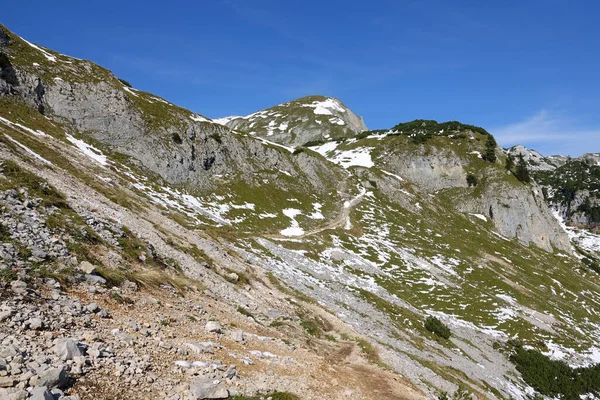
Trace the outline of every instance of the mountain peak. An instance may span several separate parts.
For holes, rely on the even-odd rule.
[[[235,116],[216,119],[215,122],[225,125],[233,129],[246,132],[257,136],[266,137],[275,142],[296,147],[312,141],[319,141],[349,137],[368,130],[362,118],[353,113],[342,101],[336,98],[317,95],[311,95],[280,104],[245,116]]]

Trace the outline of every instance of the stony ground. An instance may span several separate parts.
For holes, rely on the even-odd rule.
[[[308,339],[303,335],[290,336],[285,328],[264,327],[252,318],[231,311],[199,290],[188,290],[182,297],[169,285],[155,288],[151,293],[128,281],[119,287],[108,287],[99,276],[88,275],[88,280],[66,287],[53,279],[28,280],[25,274],[0,289],[0,399],[125,399],[147,398],[184,399],[225,398],[229,396],[265,394],[276,391],[295,393],[302,399],[411,399],[423,396],[399,377],[366,362],[354,342],[341,340],[329,343]]]

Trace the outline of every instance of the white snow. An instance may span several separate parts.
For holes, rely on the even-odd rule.
[[[314,203],[313,206],[314,211],[313,212],[310,216],[309,214],[309,218],[319,220],[324,219],[324,215],[321,212],[322,205],[319,203]]]
[[[200,115],[196,114],[190,116],[190,119],[196,122],[214,122]]]
[[[279,125],[278,129],[281,131],[284,131],[288,129],[288,124],[289,126],[288,122],[283,122]]]
[[[355,149],[347,150],[338,152],[332,160],[334,162],[341,165],[342,167],[347,169],[352,166],[360,166],[364,167],[369,168],[374,166],[371,156],[371,148],[357,148]]]
[[[352,166],[360,166],[369,168],[374,166],[371,156],[371,148],[361,147],[348,150],[337,150],[338,143],[332,141],[319,146],[311,147],[311,149],[326,157],[330,161],[340,165],[346,169]]]
[[[401,181],[402,182],[406,181],[400,176],[384,170],[382,170],[380,171],[389,176],[391,176]]]
[[[35,158],[49,165],[52,165],[52,163],[24,145],[5,134],[5,136],[7,139],[15,144],[20,147]]]
[[[138,97],[140,96],[136,93],[130,88],[126,86],[123,86],[123,90],[124,90],[136,97]]]
[[[46,58],[47,59],[52,62],[56,62],[57,61],[56,56],[53,55],[49,53],[35,44],[31,43],[24,39],[21,40],[23,40],[30,46],[35,49],[41,52]]]
[[[301,105],[304,107],[310,107],[314,108],[314,113],[317,115],[334,115],[331,111],[345,112],[345,110],[339,103],[336,99],[330,98],[325,99],[327,100],[321,101],[316,101],[310,104]]]
[[[67,140],[73,144],[84,154],[98,163],[103,166],[107,166],[107,156],[103,155],[101,151],[90,145],[81,140],[77,139],[72,136],[68,134],[66,136]]]
[[[282,145],[278,143],[273,142],[263,138],[257,137],[257,139],[266,144],[272,145],[278,147],[279,147],[288,151],[291,153],[293,153],[295,149],[292,147]]]
[[[229,117],[225,117],[213,119],[213,123],[214,122],[218,124],[225,125],[229,122],[235,119],[244,118],[241,116],[227,116]]]
[[[282,213],[286,216],[291,219],[291,226],[281,231],[280,233],[285,236],[300,236],[304,234],[304,229],[300,228],[299,223],[295,220],[296,216],[302,214],[301,210],[290,208],[282,210]]]
[[[470,215],[471,215],[486,222],[487,222],[487,218],[483,215],[482,214],[470,213]]]
[[[468,154],[478,155],[477,156],[478,158],[483,159],[483,158],[482,154],[478,151],[473,151]]]
[[[35,131],[27,127],[15,122],[13,122],[9,120],[2,117],[0,117],[0,122],[4,123],[5,124],[15,126],[19,128],[36,136],[48,136],[47,134],[39,130],[35,130]]]

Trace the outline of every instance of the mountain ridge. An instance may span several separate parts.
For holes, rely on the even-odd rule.
[[[115,316],[112,322],[84,312],[66,332],[76,337],[89,317],[121,364],[101,364],[87,354],[82,367],[67,370],[78,382],[68,393],[89,397],[80,387],[97,378],[102,391],[114,386],[135,399],[141,392],[121,377],[127,375],[125,343],[133,340],[136,365],[147,365],[136,381],[142,389],[168,397],[201,398],[200,386],[252,397],[270,391],[291,391],[307,399],[430,398],[462,388],[481,398],[527,398],[546,389],[535,386],[514,360],[524,348],[512,345],[518,340],[545,360],[562,360],[576,367],[599,362],[600,319],[594,309],[600,302],[597,263],[599,237],[591,232],[567,229],[571,241],[548,207],[539,184],[522,182],[507,167],[508,157],[487,132],[457,122],[453,132],[393,130],[353,132],[324,140],[290,146],[220,124],[131,87],[103,68],[15,40],[13,49],[4,39],[0,52],[5,55],[0,76],[0,128],[2,236],[2,293],[43,293],[48,277],[66,282],[58,302],[97,300]],[[0,295],[0,309],[7,309],[13,333],[0,326],[0,337],[23,346],[29,354],[49,359],[48,368],[67,368],[43,343],[27,343],[28,326],[14,310],[29,307],[27,294],[16,304]],[[57,316],[42,306],[43,314],[28,311],[27,318],[46,318],[39,328],[52,335]],[[438,336],[427,323],[433,317],[450,330],[450,337]],[[305,109],[313,115],[319,105],[311,99]],[[220,380],[216,387],[202,380],[204,376]],[[89,262],[99,273],[82,273]],[[278,117],[266,116],[264,128]],[[36,380],[24,384],[32,392]],[[141,289],[131,293],[131,281]],[[164,303],[151,302],[159,294]],[[155,321],[143,317],[150,310]],[[10,378],[22,375],[11,369]],[[135,297],[133,305],[122,297]]]

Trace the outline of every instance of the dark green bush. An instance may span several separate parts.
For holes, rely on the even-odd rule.
[[[530,349],[525,349],[521,344],[517,344],[514,348],[510,360],[516,365],[516,369],[520,372],[524,381],[538,392],[546,396],[555,397],[559,397],[566,400],[579,400],[581,395],[592,393],[598,395],[600,392],[600,364],[587,367],[572,368],[563,361],[553,360],[536,350]]]
[[[470,173],[467,176],[467,183],[469,187],[476,187],[478,184],[478,180],[476,176]]]
[[[174,142],[178,144],[182,144],[183,142],[183,141],[180,135],[176,132],[172,134],[172,138]]]
[[[426,320],[424,325],[425,329],[445,339],[449,339],[451,335],[450,329],[442,322],[437,318],[430,315]]]
[[[128,87],[132,88],[132,85],[127,81],[123,79],[119,78],[117,79],[124,85]]]

